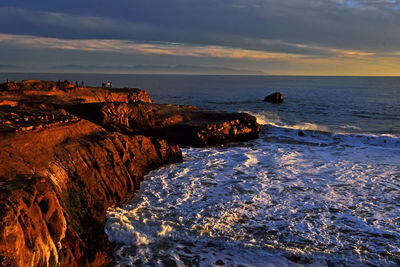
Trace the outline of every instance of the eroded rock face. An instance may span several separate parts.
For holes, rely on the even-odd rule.
[[[61,204],[52,185],[46,179],[36,175],[26,174],[19,174],[7,180],[4,176],[0,178],[0,207],[1,205],[0,215],[2,219],[0,223],[0,261],[5,266],[48,266],[55,265],[59,259],[59,251],[62,247],[61,242],[64,239],[67,227],[66,219],[63,213]]]
[[[248,140],[259,137],[260,127],[257,123],[255,117],[248,114],[240,113],[227,113],[198,110],[192,107],[187,107],[137,102],[135,103],[104,103],[82,104],[66,107],[68,111],[79,117],[82,117],[104,127],[109,130],[134,134],[141,134],[160,137],[181,145],[190,146],[217,146],[224,145],[230,142]]]
[[[69,123],[57,124],[48,127],[27,132],[15,132],[2,134],[0,141],[0,160],[8,164],[0,164],[0,262],[7,266],[53,266],[58,263],[68,266],[99,266],[112,261],[111,248],[104,233],[105,212],[108,207],[121,203],[132,197],[144,175],[151,170],[164,164],[181,160],[182,156],[178,146],[172,145],[163,140],[141,136],[128,136],[117,133],[110,133],[98,126],[84,120]]]

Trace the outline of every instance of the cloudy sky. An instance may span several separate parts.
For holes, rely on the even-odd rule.
[[[68,0],[0,0],[0,71],[43,72],[157,73],[180,73],[304,75],[400,75],[400,2],[396,0],[144,0]]]

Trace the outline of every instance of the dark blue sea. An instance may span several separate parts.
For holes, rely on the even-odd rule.
[[[105,230],[110,240],[117,243],[115,256],[119,266],[364,266],[400,266],[400,77],[328,77],[144,75],[58,74],[3,74],[0,79],[34,79],[83,81],[88,85],[99,86],[103,82],[113,81],[114,87],[136,87],[146,89],[155,102],[162,103],[193,105],[206,109],[226,111],[247,112],[254,115],[263,128],[259,139],[222,148],[183,148],[184,161],[155,170],[148,175],[133,200],[122,207],[110,209]],[[277,91],[281,92],[285,100],[283,104],[263,103],[264,96]]]

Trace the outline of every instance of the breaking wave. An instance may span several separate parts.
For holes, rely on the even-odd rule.
[[[319,145],[363,146],[367,145],[376,146],[381,146],[396,149],[400,148],[400,137],[395,135],[387,134],[365,134],[347,133],[343,131],[333,130],[329,129],[329,127],[312,123],[306,122],[289,125],[284,125],[277,114],[272,112],[264,112],[256,113],[246,112],[256,117],[259,124],[264,125],[264,130],[266,131],[267,135],[276,139],[304,142],[310,142]],[[347,129],[358,130],[359,128],[355,126],[344,125],[338,128]]]
[[[220,266],[292,266],[305,265],[315,266],[335,264],[353,266],[367,265],[396,266],[400,260],[400,198],[400,141],[398,137],[386,135],[361,135],[332,133],[313,128],[282,127],[275,122],[264,125],[259,139],[225,148],[184,149],[184,162],[157,170],[148,175],[132,202],[120,208],[111,209],[108,213],[106,232],[110,240],[117,243],[116,259],[119,266],[135,265]]]

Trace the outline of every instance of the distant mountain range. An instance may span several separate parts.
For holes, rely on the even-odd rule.
[[[12,65],[0,65],[0,71],[8,72],[9,71],[23,71],[46,72],[50,71],[53,72],[71,72],[76,71],[90,73],[97,73],[101,72],[106,73],[122,73],[153,74],[228,74],[266,75],[266,73],[262,71],[245,69],[239,69],[224,67],[213,67],[189,65],[174,65],[170,66],[154,65],[133,65],[129,66],[119,65],[82,65],[74,64],[58,65],[47,68],[42,68],[33,70],[22,66]]]

